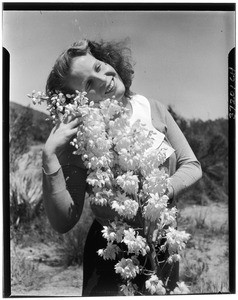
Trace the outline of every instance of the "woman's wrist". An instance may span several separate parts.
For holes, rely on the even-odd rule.
[[[172,200],[174,196],[174,192],[172,186],[168,186],[165,193],[171,201],[171,198]]]
[[[46,147],[44,147],[42,154],[42,165],[43,169],[46,174],[51,174],[56,172],[61,167],[55,152],[51,149]]]

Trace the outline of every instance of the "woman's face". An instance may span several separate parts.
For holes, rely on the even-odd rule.
[[[87,96],[90,101],[94,101],[96,103],[111,97],[114,96],[118,101],[121,100],[124,95],[125,91],[125,87],[121,79],[113,67],[103,62],[98,60],[90,54],[88,53],[85,55],[79,56],[73,59],[71,66],[70,73],[68,80],[68,85],[70,89],[75,90],[83,91],[87,92]]]

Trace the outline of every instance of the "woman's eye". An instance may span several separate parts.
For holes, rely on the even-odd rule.
[[[85,90],[88,91],[89,91],[91,86],[91,80],[90,80],[86,83]]]
[[[96,72],[99,72],[101,69],[101,65],[102,64],[98,63],[95,68]]]

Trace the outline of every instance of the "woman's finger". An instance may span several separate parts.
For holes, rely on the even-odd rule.
[[[75,134],[75,137],[78,131],[78,129],[76,126],[75,128],[69,129],[67,131],[67,138],[69,138],[69,139],[73,137]]]
[[[73,128],[71,131],[71,136],[75,135],[77,133],[78,129],[79,128]]]
[[[61,123],[59,120],[52,129],[50,135],[51,135],[56,132],[59,127]]]
[[[74,118],[73,120],[68,123],[69,127],[69,128],[73,128],[79,125],[81,121],[81,119],[79,118]]]
[[[73,116],[70,114],[66,114],[68,115],[64,115],[64,117],[62,119],[62,123],[67,124],[72,120]]]

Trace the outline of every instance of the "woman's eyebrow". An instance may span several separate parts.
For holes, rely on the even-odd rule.
[[[93,65],[93,70],[96,70],[97,64],[100,62],[97,60],[96,59]]]
[[[85,90],[87,82],[89,79],[89,77],[88,77],[84,79],[83,78],[82,85]],[[99,61],[96,59],[92,66],[92,70],[96,70],[97,64]]]

